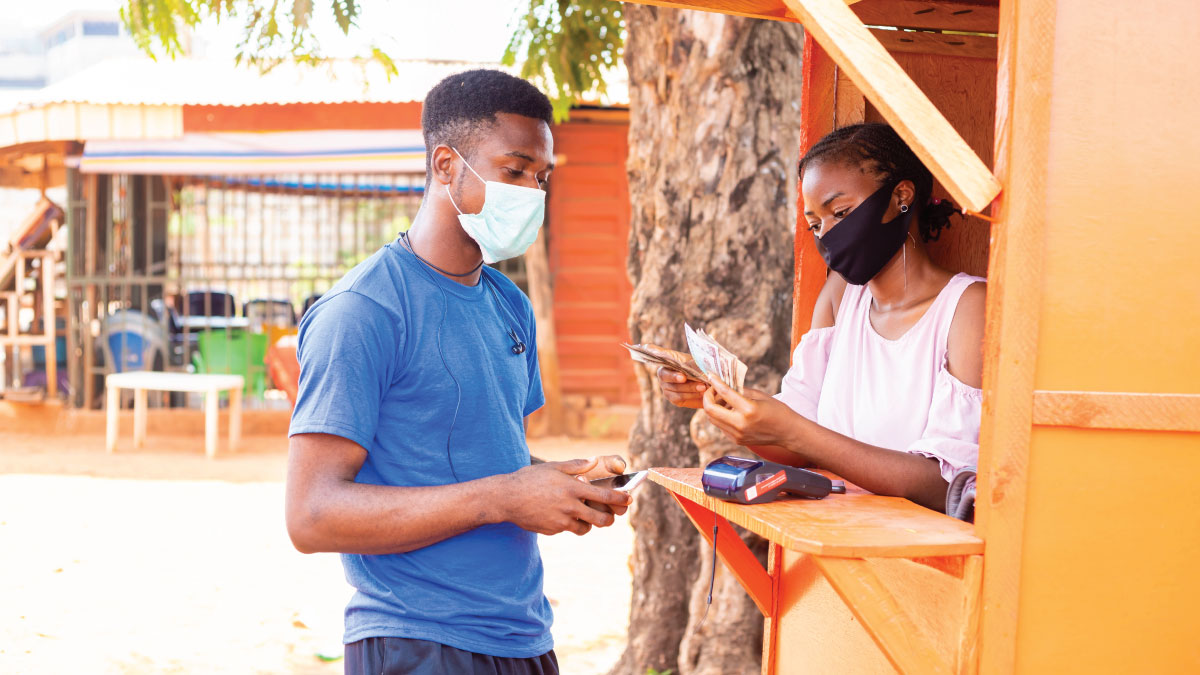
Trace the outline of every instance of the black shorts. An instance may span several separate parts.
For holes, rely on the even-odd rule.
[[[558,675],[558,665],[553,649],[537,657],[525,658],[499,657],[471,652],[424,640],[388,637],[372,637],[345,645],[345,675]]]

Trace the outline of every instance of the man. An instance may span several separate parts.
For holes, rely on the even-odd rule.
[[[352,270],[304,315],[300,332],[301,382],[291,423],[286,512],[288,531],[298,551],[340,551],[347,578],[356,591],[346,610],[346,673],[557,673],[550,630],[552,613],[542,590],[542,568],[535,534],[585,533],[593,526],[609,526],[631,501],[627,494],[590,485],[584,480],[624,471],[621,457],[533,464],[525,440],[523,420],[544,403],[538,368],[534,319],[529,299],[505,276],[482,264],[520,255],[534,240],[543,218],[546,182],[553,168],[550,102],[529,83],[498,71],[476,70],[449,77],[434,87],[425,100],[422,122],[427,158],[426,194],[411,230]]]

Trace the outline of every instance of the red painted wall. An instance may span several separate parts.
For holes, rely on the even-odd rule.
[[[627,324],[632,288],[626,272],[630,213],[626,172],[628,115],[600,122],[588,122],[577,112],[570,122],[554,127],[555,151],[561,165],[552,176],[549,193],[548,222],[551,273],[554,278],[555,315],[562,386],[565,395],[578,394],[605,398],[608,403],[638,404],[639,396],[634,368],[620,342],[629,340]]]
[[[419,129],[422,104],[418,102],[400,103],[350,103],[229,106],[183,106],[183,127],[185,132],[256,132],[322,130],[409,129]]]

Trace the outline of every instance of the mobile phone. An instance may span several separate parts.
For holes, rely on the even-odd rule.
[[[612,489],[622,492],[630,492],[641,484],[644,480],[646,476],[645,470],[636,472],[592,480],[590,484],[603,488]]]

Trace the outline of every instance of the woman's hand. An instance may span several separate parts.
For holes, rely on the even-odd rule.
[[[737,393],[722,383],[714,379],[712,386],[703,396],[703,408],[714,425],[740,446],[780,446],[786,448],[795,445],[791,440],[798,415],[786,405],[760,391],[746,388],[744,396]]]
[[[698,409],[703,408],[703,396],[708,389],[708,385],[700,381],[688,378],[684,373],[665,367],[659,367],[657,374],[660,387],[668,400],[673,404],[680,407]],[[658,351],[663,352],[681,362],[695,366],[694,360],[688,355],[673,350],[669,350],[653,345],[644,345],[651,351]]]

